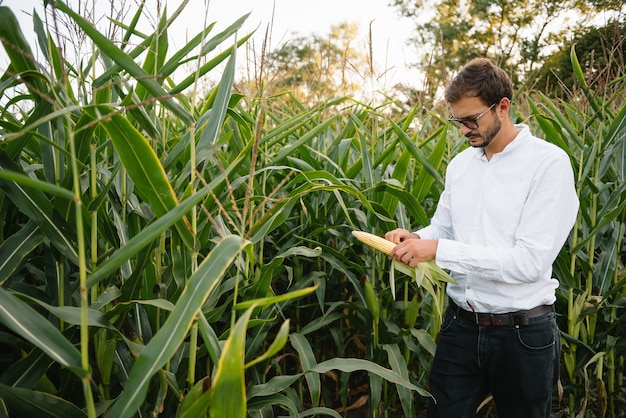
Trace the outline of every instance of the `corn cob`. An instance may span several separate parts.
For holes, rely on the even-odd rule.
[[[352,235],[360,241],[367,245],[388,255],[391,251],[396,245],[392,242],[386,239],[373,234],[361,231],[352,231]]]
[[[398,260],[394,259],[391,262],[391,269],[389,273],[389,281],[391,293],[395,300],[395,276],[394,271],[397,270],[407,275],[413,279],[417,285],[421,287],[433,297],[435,308],[441,318],[442,312],[442,308],[436,291],[434,286],[440,286],[443,282],[456,283],[447,272],[437,266],[434,260],[426,261],[418,263],[416,267],[411,267]],[[392,242],[386,239],[367,232],[353,230],[352,235],[361,242],[388,255],[396,245]],[[372,295],[373,288],[369,280],[365,287],[366,302],[374,318],[380,314],[378,304],[374,305]]]
[[[394,268],[412,277],[416,280],[417,284],[424,287],[428,286],[428,283],[423,283],[423,279],[426,278],[433,284],[436,280],[452,283],[456,283],[453,279],[433,261],[420,262],[416,267],[410,267],[400,261],[392,260],[392,273]],[[388,255],[396,245],[392,242],[386,239],[373,234],[362,231],[353,230],[352,233],[355,238],[367,245]]]

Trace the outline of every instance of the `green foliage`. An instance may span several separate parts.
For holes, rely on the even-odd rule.
[[[48,11],[72,20],[94,47],[89,66],[73,63],[60,54],[53,37],[34,15],[44,63],[35,61],[11,10],[0,6],[0,38],[12,61],[0,82],[0,210],[5,220],[0,230],[0,415],[35,416],[271,416],[418,416],[428,400],[426,384],[445,299],[442,282],[426,289],[406,274],[394,274],[388,258],[353,239],[351,231],[361,230],[380,235],[397,226],[413,229],[428,222],[441,192],[446,163],[466,145],[457,131],[449,131],[441,118],[417,106],[393,114],[392,103],[374,107],[343,96],[310,106],[293,95],[248,97],[233,93],[236,53],[249,36],[233,39],[246,15],[217,34],[213,22],[177,51],[168,51],[167,34],[179,13],[160,15],[154,33],[142,36],[136,29],[142,13],[139,7],[129,24],[116,23],[124,45],[102,35],[90,22],[59,1]],[[559,293],[564,349],[563,380],[569,415],[607,409],[617,417],[622,400],[624,288],[622,256],[626,122],[623,79],[616,79],[600,92],[589,82],[572,54],[577,86],[569,100],[527,95],[535,130],[570,153],[576,171],[582,211],[573,235],[554,266],[562,285]],[[200,93],[202,77],[214,73],[220,76],[206,93]]]
[[[621,71],[626,64],[623,59],[626,48],[626,39],[623,35],[626,29],[626,22],[611,22],[604,27],[584,29],[574,40],[565,44],[563,48],[549,57],[538,72],[534,84],[535,88],[542,91],[550,91],[565,97],[572,92],[577,85],[577,80],[573,70],[570,56],[572,47],[575,46],[578,60],[583,67],[594,74],[591,80],[597,90],[601,91],[606,88],[610,88],[607,83],[619,77]]]
[[[330,32],[327,36],[317,36],[307,37],[303,36],[293,37],[273,51],[269,51],[265,62],[265,71],[270,82],[265,87],[265,95],[280,94],[285,91],[290,91],[295,98],[309,108],[339,97],[356,95],[364,82],[373,72],[372,66],[366,54],[358,52],[356,45],[357,25],[345,23],[331,27]]]
[[[416,145],[405,129],[415,123],[415,112],[394,124],[377,114],[377,110],[341,97],[308,110],[292,96],[278,106],[232,94],[236,49],[244,40],[231,40],[245,17],[213,36],[213,23],[168,59],[167,31],[177,15],[161,15],[155,33],[141,36],[135,31],[141,7],[129,26],[120,25],[122,39],[130,43],[139,36],[137,49],[122,47],[61,1],[47,11],[72,21],[94,46],[90,67],[73,64],[63,57],[46,29],[36,32],[45,47],[44,63],[35,62],[11,10],[2,6],[0,16],[11,30],[2,32],[5,49],[20,47],[3,79],[4,116],[0,154],[1,209],[7,219],[2,228],[2,294],[3,404],[13,414],[39,415],[62,409],[67,416],[132,416],[139,414],[238,416],[277,413],[337,415],[359,401],[349,390],[355,379],[375,388],[372,406],[384,408],[396,387],[403,411],[415,411],[413,395],[427,396],[420,378],[409,372],[411,362],[426,363],[419,341],[406,326],[398,330],[395,318],[403,315],[377,267],[386,263],[352,240],[352,229],[386,230],[405,207],[425,223],[441,183],[439,170],[445,155],[445,131],[437,130]],[[372,273],[371,285],[380,291],[381,345],[368,350],[371,323],[359,277]],[[205,74],[222,65],[220,81],[202,98],[182,94]],[[413,281],[403,279],[405,299],[431,298]],[[425,176],[428,180],[412,192],[401,183]],[[220,43],[233,41],[227,52],[208,57]],[[187,70],[177,85],[167,76]],[[402,153],[401,164],[395,166],[395,149]],[[431,120],[425,120],[422,135],[430,131]],[[441,151],[429,157],[434,142]],[[301,359],[292,363],[289,351]],[[338,379],[329,385],[324,375]]]
[[[415,21],[415,35],[411,41],[420,53],[416,64],[428,75],[429,85],[426,93],[428,97],[437,97],[437,88],[449,78],[450,74],[470,60],[477,57],[488,57],[507,69],[516,81],[523,82],[552,55],[553,46],[565,43],[580,28],[591,27],[597,19],[604,21],[608,18],[623,22],[624,2],[588,2],[576,0],[474,0],[466,2],[443,0],[433,2],[394,0],[391,4],[397,8],[400,14]],[[425,14],[431,18],[424,19]]]
[[[568,398],[568,408],[572,417],[576,411],[594,410],[601,416],[620,416],[623,410],[624,391],[619,383],[623,378],[624,347],[623,328],[625,298],[623,254],[625,194],[624,147],[626,143],[626,105],[623,76],[607,84],[601,83],[602,90],[592,90],[577,57],[576,50],[572,47],[570,54],[574,77],[581,94],[567,99],[554,101],[542,94],[537,101],[528,102],[546,139],[564,148],[569,154],[578,177],[577,185],[581,206],[576,226],[568,244],[555,263],[555,273],[562,283],[558,291],[559,311],[565,313],[560,324],[563,331],[564,373],[563,380]]]

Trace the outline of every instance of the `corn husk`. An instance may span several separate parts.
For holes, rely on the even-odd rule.
[[[418,286],[422,287],[436,299],[435,286],[440,285],[444,282],[451,283],[455,283],[448,273],[442,269],[433,261],[420,262],[414,268],[394,259],[391,261],[390,280],[390,285],[392,293],[395,298],[395,269],[413,278]],[[396,244],[382,237],[367,232],[354,230],[351,234],[361,242],[371,247],[388,255]]]

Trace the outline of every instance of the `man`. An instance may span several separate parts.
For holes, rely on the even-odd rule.
[[[439,266],[450,271],[457,284],[447,286],[449,306],[445,313],[430,376],[430,391],[434,398],[429,405],[428,417],[473,417],[479,405],[491,392],[500,418],[542,418],[550,416],[552,392],[558,376],[560,356],[560,341],[553,307],[558,281],[551,277],[553,263],[572,229],[578,209],[572,166],[566,153],[556,146],[532,135],[527,125],[515,125],[510,118],[512,84],[506,73],[486,59],[474,59],[464,67],[446,88],[445,95],[451,114],[449,120],[461,130],[471,145],[448,164],[444,189],[430,225],[415,232],[399,229],[387,233],[386,238],[398,244],[389,256],[412,266],[420,262],[434,259]]]

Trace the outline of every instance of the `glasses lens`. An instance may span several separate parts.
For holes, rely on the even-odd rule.
[[[472,120],[469,119],[461,121],[461,123],[471,130],[478,129],[478,124],[476,120]]]
[[[461,124],[458,120],[451,118],[450,117],[449,122],[456,128],[461,128]]]
[[[467,119],[460,120],[458,119],[450,118],[449,121],[452,125],[459,129],[463,126],[467,127],[469,129],[473,130],[478,128],[478,124],[475,120]]]

